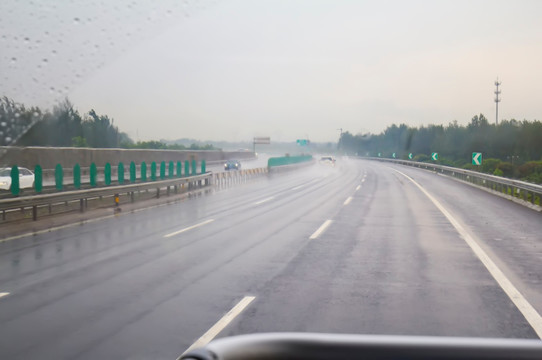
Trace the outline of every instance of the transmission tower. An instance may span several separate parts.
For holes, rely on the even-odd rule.
[[[496,104],[496,125],[498,125],[498,105],[501,100],[499,96],[501,92],[499,89],[499,87],[501,84],[501,82],[499,82],[498,77],[497,80],[495,82],[496,89],[494,93],[495,93],[495,98],[494,100]]]

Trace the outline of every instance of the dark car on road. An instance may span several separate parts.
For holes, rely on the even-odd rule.
[[[224,170],[237,170],[241,169],[241,163],[237,160],[228,160],[224,165]]]

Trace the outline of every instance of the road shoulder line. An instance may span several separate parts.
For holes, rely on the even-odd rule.
[[[390,168],[403,176],[412,182],[439,210],[448,220],[468,245],[503,290],[520,311],[536,333],[542,340],[542,318],[536,310],[498,267],[466,229],[462,227],[460,223],[455,218],[446,208],[419,184],[409,176],[393,168]]]

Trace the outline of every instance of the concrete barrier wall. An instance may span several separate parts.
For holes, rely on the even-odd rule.
[[[16,165],[32,169],[38,164],[44,169],[52,169],[59,163],[65,168],[71,168],[77,163],[82,167],[89,167],[91,163],[95,163],[97,167],[102,167],[109,162],[112,166],[122,162],[126,165],[133,161],[139,164],[144,161],[149,164],[153,161],[159,162],[164,161],[182,161],[195,159],[198,163],[202,160],[211,161],[217,161],[231,159],[246,159],[254,157],[254,153],[250,152],[202,150],[174,150],[130,149],[111,149],[39,147],[0,147],[0,166],[9,166]]]

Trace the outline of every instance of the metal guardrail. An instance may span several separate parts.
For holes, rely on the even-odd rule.
[[[14,209],[19,209],[32,208],[32,214],[33,220],[37,220],[37,210],[38,206],[49,205],[53,203],[60,203],[80,200],[80,211],[84,212],[87,207],[87,199],[108,196],[113,196],[118,197],[119,194],[128,194],[133,202],[134,200],[134,193],[151,189],[155,189],[158,198],[160,195],[160,190],[166,188],[168,195],[171,187],[176,193],[180,186],[186,185],[190,188],[198,186],[205,186],[211,184],[214,174],[209,172],[204,174],[187,177],[156,181],[125,185],[119,185],[81,190],[67,191],[47,194],[24,196],[0,200],[0,209],[4,221],[6,211]]]
[[[187,185],[188,189],[212,185],[223,186],[248,180],[253,177],[268,173],[268,168],[257,168],[244,170],[221,172],[216,173],[210,172],[203,174],[186,177],[155,181],[151,181],[125,185],[115,185],[104,187],[49,193],[15,197],[0,199],[0,211],[2,214],[2,220],[6,220],[6,211],[32,209],[32,217],[34,221],[38,219],[38,207],[43,206],[49,206],[49,210],[52,204],[75,202],[79,201],[79,206],[80,212],[85,212],[88,206],[88,200],[98,198],[110,196],[117,198],[122,194],[127,194],[131,202],[134,202],[134,194],[140,192],[151,190],[155,190],[156,197],[160,197],[160,189],[167,189],[165,194],[169,195],[172,189],[174,193],[178,193],[179,188]]]
[[[539,185],[523,181],[505,178],[469,170],[434,164],[404,160],[376,158],[369,157],[364,159],[376,160],[385,162],[389,162],[418,168],[422,168],[440,173],[457,178],[461,180],[499,192],[542,206],[542,185]]]

